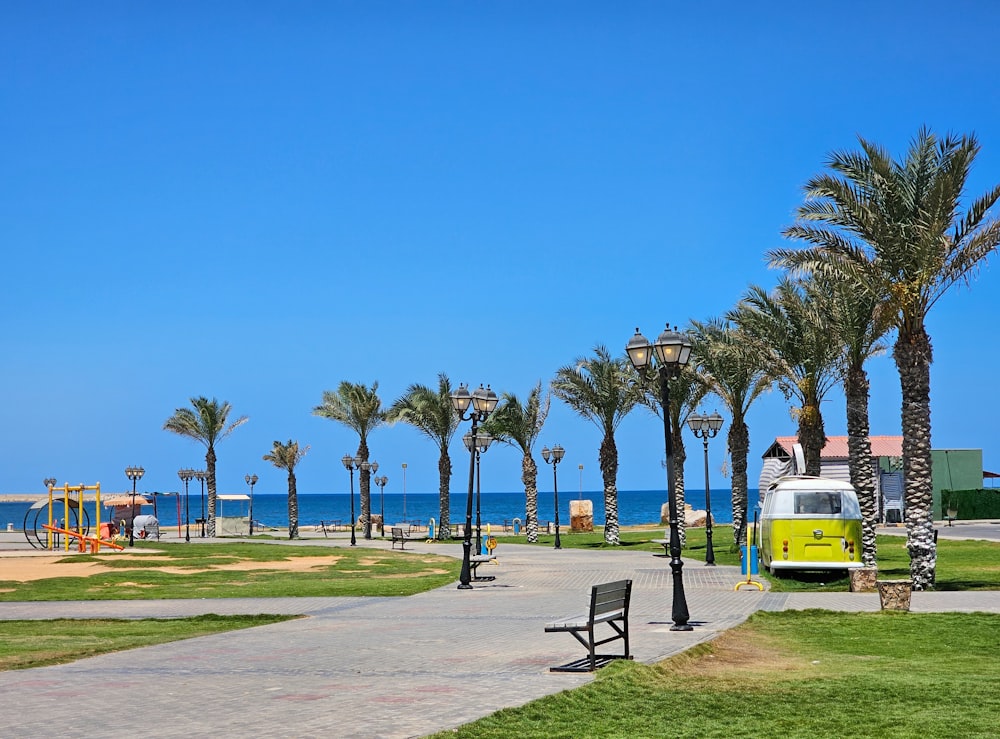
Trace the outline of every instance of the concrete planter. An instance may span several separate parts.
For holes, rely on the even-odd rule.
[[[876,585],[878,570],[874,567],[865,567],[863,568],[850,570],[850,592],[874,592],[876,589]]]
[[[880,598],[881,610],[888,610],[909,611],[912,589],[912,580],[884,580],[876,582]]]

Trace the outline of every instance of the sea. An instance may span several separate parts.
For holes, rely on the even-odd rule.
[[[372,514],[379,514],[384,507],[386,524],[411,522],[426,525],[433,518],[436,524],[440,518],[438,495],[434,493],[387,493],[383,495],[376,489],[371,493]],[[322,521],[337,520],[349,524],[351,509],[350,496],[346,493],[299,493],[299,526],[317,525]],[[620,490],[618,494],[619,525],[660,524],[660,511],[666,500],[665,490],[639,491]],[[525,519],[525,495],[521,492],[482,492],[480,506],[482,522],[498,526],[517,517],[523,523]],[[47,506],[31,510],[30,502],[0,502],[0,527],[5,530],[33,529],[48,521]],[[156,504],[142,506],[140,513],[156,515],[162,529],[182,525],[185,520],[185,499],[183,495],[146,493]],[[288,527],[287,494],[255,494],[253,500],[253,518],[265,526]],[[569,525],[569,500],[582,498],[593,501],[594,525],[604,525],[605,517],[602,491],[585,491],[581,494],[574,492],[559,499],[560,522],[564,527]],[[718,523],[732,523],[731,491],[727,489],[711,490],[712,518]],[[219,500],[217,516],[249,516],[249,501]],[[452,491],[450,498],[450,519],[452,523],[465,521],[466,491]],[[193,529],[196,519],[202,517],[205,503],[199,492],[194,491],[187,500],[188,514]],[[539,492],[539,521],[554,521],[552,493]],[[696,509],[705,509],[705,491],[687,490],[686,501]],[[90,523],[95,520],[94,501],[85,501],[84,508]],[[63,516],[62,500],[58,497],[54,518]],[[354,494],[355,515],[361,516],[359,494]],[[757,501],[757,490],[749,490],[750,502]],[[101,511],[101,521],[108,520],[107,509]]]

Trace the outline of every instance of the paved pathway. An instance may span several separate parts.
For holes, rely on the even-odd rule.
[[[783,594],[732,589],[741,578],[735,568],[686,562],[684,577],[694,631],[670,632],[671,578],[666,559],[644,552],[560,550],[505,544],[500,551],[496,580],[462,592],[451,586],[405,598],[295,598],[112,602],[0,603],[0,619],[104,616],[163,617],[208,613],[302,613],[310,618],[90,658],[66,665],[0,673],[0,735],[18,737],[53,731],[68,737],[102,737],[124,732],[172,737],[251,733],[265,737],[414,737],[460,725],[492,712],[588,682],[590,674],[549,673],[547,668],[582,656],[581,647],[567,634],[544,634],[545,622],[583,610],[592,583],[628,577],[634,580],[630,630],[634,659],[652,662],[677,653],[742,622],[752,611],[818,607],[854,611],[879,609],[878,595],[839,593]],[[912,610],[1000,610],[1000,593],[914,593]],[[413,545],[414,550],[461,555],[458,545]],[[385,543],[359,541],[359,545],[382,547]]]

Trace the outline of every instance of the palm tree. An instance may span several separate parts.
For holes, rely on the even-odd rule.
[[[669,393],[670,403],[669,416],[673,454],[675,466],[675,486],[674,491],[678,514],[678,532],[682,546],[686,544],[685,487],[684,467],[686,460],[686,448],[684,443],[683,432],[689,416],[698,406],[707,391],[703,383],[698,380],[694,367],[689,364],[682,367],[679,374],[669,380],[670,386]],[[656,371],[651,368],[644,379],[642,403],[662,421],[662,404]]]
[[[336,391],[324,391],[322,404],[313,409],[313,414],[342,424],[354,430],[359,436],[359,444],[356,455],[364,462],[368,462],[369,454],[367,439],[370,432],[386,422],[386,416],[377,393],[378,382],[373,383],[372,388],[342,380]],[[364,538],[371,540],[370,471],[362,466],[359,476],[362,528]]]
[[[237,428],[247,422],[248,417],[244,416],[227,425],[232,406],[227,402],[220,403],[214,398],[210,400],[204,397],[197,397],[190,400],[193,409],[185,408],[176,409],[174,415],[167,419],[163,426],[165,430],[196,440],[206,446],[206,466],[208,490],[208,511],[207,532],[209,537],[214,537],[216,533],[216,460],[215,445],[227,437]]]
[[[797,281],[784,277],[770,294],[758,286],[751,286],[739,304],[727,316],[762,351],[767,351],[774,367],[773,374],[786,398],[797,400],[799,407],[792,412],[798,419],[798,439],[803,448],[807,475],[820,475],[821,452],[826,440],[820,403],[837,381],[839,347],[830,328],[828,318],[822,308],[824,297],[814,282]]]
[[[442,539],[450,539],[450,490],[451,462],[448,449],[459,422],[451,400],[452,390],[449,378],[443,373],[438,374],[438,391],[421,384],[410,385],[402,396],[393,403],[385,415],[390,422],[402,421],[411,425],[434,442],[438,446],[440,453],[438,464],[439,474],[439,516],[438,537]]]
[[[289,539],[298,539],[298,511],[296,477],[294,471],[296,466],[306,454],[310,447],[300,448],[298,442],[290,439],[287,444],[274,440],[272,450],[263,456],[263,460],[270,462],[277,468],[286,470],[288,474],[288,504],[289,526]]]
[[[599,461],[604,485],[605,527],[605,542],[612,544],[619,544],[617,485],[618,455],[614,435],[622,420],[641,401],[642,390],[634,369],[624,356],[613,358],[606,347],[599,345],[594,348],[594,356],[578,358],[573,364],[559,368],[551,384],[553,394],[578,414],[595,424],[603,434],[599,452]]]
[[[870,438],[869,409],[869,381],[865,365],[868,359],[884,351],[882,340],[890,329],[886,314],[871,294],[858,294],[850,284],[821,275],[811,277],[821,283],[821,291],[828,296],[826,304],[832,328],[841,346],[843,367],[842,373],[846,402],[850,480],[858,495],[862,516],[862,561],[867,566],[876,567],[877,545],[876,532],[878,505]]]
[[[772,261],[797,271],[830,274],[853,285],[857,294],[870,294],[891,317],[897,333],[893,354],[900,379],[902,402],[903,461],[909,551],[914,588],[920,590],[934,586],[936,557],[932,514],[930,391],[931,342],[925,323],[932,306],[956,283],[971,281],[986,258],[1000,246],[1000,221],[988,215],[1000,196],[1000,184],[969,203],[965,194],[967,179],[981,147],[974,135],[938,137],[923,127],[912,141],[904,159],[895,162],[884,148],[859,137],[861,151],[832,153],[826,163],[831,172],[814,176],[805,186],[806,202],[797,210],[797,222],[783,231],[785,236],[811,245],[805,250],[780,249],[771,254]]]
[[[542,394],[541,381],[530,392],[523,404],[515,394],[504,393],[499,406],[484,423],[482,428],[503,443],[518,447],[522,452],[522,481],[524,485],[526,500],[526,533],[528,543],[536,543],[538,531],[538,506],[537,465],[532,456],[532,448],[539,436],[550,408],[550,396]]]
[[[731,493],[734,527],[734,543],[738,546],[741,542],[741,534],[746,525],[748,480],[747,474],[750,439],[746,417],[753,402],[771,387],[773,379],[769,372],[770,364],[765,353],[758,351],[756,345],[743,337],[735,326],[723,319],[712,319],[705,322],[692,321],[691,335],[693,344],[692,357],[698,371],[698,377],[712,393],[716,395],[728,410],[731,417],[727,434],[727,445],[731,462]]]

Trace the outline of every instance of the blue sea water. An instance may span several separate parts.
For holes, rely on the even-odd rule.
[[[440,520],[438,496],[430,493],[385,494],[383,500],[376,489],[371,496],[373,514],[379,514],[384,504],[386,524],[407,521],[427,523],[432,518]],[[619,525],[659,524],[661,507],[666,501],[665,491],[618,491]],[[307,494],[298,495],[300,526],[317,525],[320,521],[337,519],[349,523],[351,506],[349,494]],[[525,520],[524,492],[490,493],[481,494],[481,515],[483,523],[501,524],[516,517]],[[288,525],[287,495],[255,494],[253,502],[253,518],[269,526],[284,527]],[[184,497],[157,495],[155,513],[162,527],[176,527],[185,520]],[[30,507],[30,503],[0,503],[0,527],[6,529],[8,524],[20,530]],[[713,517],[718,524],[732,522],[731,493],[729,489],[712,490],[711,497]],[[452,523],[465,521],[466,493],[452,491],[450,499],[450,518]],[[602,491],[584,491],[582,498],[593,501],[594,523],[601,526],[606,522]],[[218,516],[248,516],[248,501],[219,501]],[[554,520],[553,494],[543,492],[539,494],[539,520],[544,521]],[[201,517],[202,503],[200,494],[193,493],[188,500],[190,521],[193,529],[195,519]],[[560,524],[569,525],[569,500],[581,497],[577,492],[560,497]],[[705,509],[704,491],[688,490],[685,499],[696,509]],[[92,525],[95,517],[94,504],[90,501],[84,505]],[[356,492],[354,502],[356,516],[360,514],[360,499]],[[143,506],[141,513],[153,514],[153,506]],[[36,512],[30,512],[28,526],[32,528]],[[750,490],[750,501],[757,501],[757,492]],[[47,521],[47,513],[42,512],[39,524]],[[101,510],[102,521],[108,519],[107,511]],[[62,513],[61,502],[56,509],[56,517]]]

